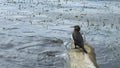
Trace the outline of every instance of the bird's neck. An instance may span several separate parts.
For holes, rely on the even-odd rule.
[[[74,30],[74,32],[79,32],[79,30]]]

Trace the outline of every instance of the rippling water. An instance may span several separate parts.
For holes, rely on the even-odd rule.
[[[120,30],[119,26],[120,18],[119,10],[120,4],[119,2],[110,3],[110,2],[93,2],[88,1],[72,2],[71,1],[65,2],[50,1],[34,0],[29,0],[31,1],[26,0],[22,1],[18,0],[6,0],[4,1],[0,0],[0,52],[0,68],[52,68],[69,68],[69,58],[67,54],[67,48],[69,48],[70,42],[72,42],[71,38],[71,34],[73,29],[71,28],[70,27],[78,23],[81,27],[85,41],[94,47],[96,53],[98,65],[102,68],[119,68],[119,66],[120,60],[119,62],[120,55],[119,50],[120,46],[119,40],[120,42],[120,35],[119,37]]]

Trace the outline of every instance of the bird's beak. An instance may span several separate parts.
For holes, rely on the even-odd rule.
[[[72,28],[74,28],[74,26],[69,27]]]

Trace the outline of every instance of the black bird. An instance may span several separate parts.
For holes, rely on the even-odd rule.
[[[80,28],[79,25],[75,25],[74,27],[73,25],[74,30],[72,34],[72,35],[74,42],[75,48],[77,48],[77,45],[80,49],[81,47],[86,54],[87,52],[84,47],[84,43],[83,38],[80,32]]]

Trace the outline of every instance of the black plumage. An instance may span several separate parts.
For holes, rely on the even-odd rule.
[[[74,42],[75,48],[77,48],[77,45],[80,49],[81,47],[86,54],[87,52],[84,47],[84,41],[82,36],[80,32],[80,28],[79,25],[75,25],[74,27],[74,31],[73,31],[72,35]]]

